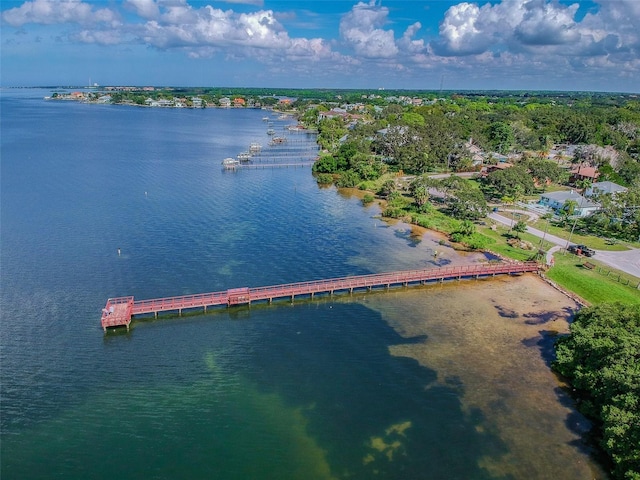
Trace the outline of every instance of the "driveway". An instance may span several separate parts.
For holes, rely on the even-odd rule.
[[[593,258],[614,268],[634,276],[640,279],[640,249],[632,249],[625,251],[607,251],[597,250]],[[540,238],[544,236],[545,240],[565,249],[568,245],[567,240],[561,238],[547,233],[546,236],[542,230],[527,226],[527,232]],[[487,216],[495,221],[508,226],[512,226],[512,220],[497,213],[493,212]]]

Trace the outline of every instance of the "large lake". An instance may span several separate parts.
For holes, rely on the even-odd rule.
[[[49,90],[3,90],[1,97],[1,426],[2,442],[1,475],[3,479],[373,479],[589,479],[603,476],[586,452],[580,435],[588,427],[549,369],[554,333],[563,332],[576,305],[532,275],[301,301],[217,310],[209,314],[133,321],[131,331],[101,332],[99,317],[107,297],[131,295],[141,299],[431,266],[437,248],[439,264],[487,261],[482,254],[461,255],[438,244],[438,236],[417,232],[403,223],[383,223],[377,206],[363,207],[356,195],[317,186],[308,167],[223,171],[220,163],[258,141],[269,156],[266,114],[278,132],[292,122],[259,110],[153,109],[42,100]],[[312,135],[288,134],[290,156],[316,148]]]

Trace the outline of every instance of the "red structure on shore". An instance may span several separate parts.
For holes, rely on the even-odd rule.
[[[110,327],[124,326],[128,329],[133,315],[153,314],[157,317],[159,312],[177,311],[180,315],[184,309],[203,308],[205,312],[209,306],[229,306],[247,304],[257,301],[267,301],[271,303],[274,299],[289,298],[293,301],[296,296],[309,295],[312,299],[315,294],[333,294],[340,291],[352,292],[358,289],[370,290],[377,287],[389,288],[396,285],[408,286],[412,284],[424,284],[428,282],[467,278],[478,278],[484,276],[493,276],[501,274],[517,274],[540,271],[541,266],[536,262],[512,262],[493,264],[477,264],[404,271],[337,278],[253,288],[248,287],[236,288],[217,292],[135,301],[133,297],[110,298],[107,302],[102,314],[101,323],[104,330]]]

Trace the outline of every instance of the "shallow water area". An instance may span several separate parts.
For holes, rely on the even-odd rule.
[[[390,354],[415,359],[422,365],[437,372],[437,384],[453,386],[461,395],[461,403],[466,414],[478,419],[477,430],[491,432],[501,441],[494,451],[479,460],[479,465],[495,478],[608,478],[590,458],[590,450],[581,437],[590,427],[589,422],[573,409],[572,402],[549,367],[553,357],[553,340],[556,335],[568,332],[568,323],[577,305],[533,274],[518,277],[473,281],[405,292],[391,300],[374,297],[363,300],[371,307],[382,312],[384,317],[402,337],[423,339],[413,343],[390,347]]]

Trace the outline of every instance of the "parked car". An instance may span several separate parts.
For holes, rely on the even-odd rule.
[[[578,244],[576,245],[571,245],[568,247],[568,251],[577,255],[583,255],[587,257],[592,257],[595,253],[595,251],[589,248],[585,245]]]

